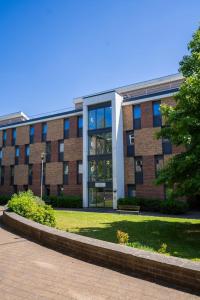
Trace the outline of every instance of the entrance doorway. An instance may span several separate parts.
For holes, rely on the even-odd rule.
[[[89,188],[89,207],[102,208],[112,208],[113,206],[113,194],[112,189],[104,188],[98,188],[92,187],[94,188]]]

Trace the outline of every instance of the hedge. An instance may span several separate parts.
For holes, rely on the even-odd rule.
[[[53,207],[62,208],[82,208],[82,198],[78,196],[66,196],[64,195],[60,196],[56,196],[50,195],[52,196],[45,196],[44,199],[46,203],[52,205]]]

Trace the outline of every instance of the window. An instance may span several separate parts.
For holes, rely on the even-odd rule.
[[[158,102],[153,102],[153,127],[158,127],[162,126],[162,118],[160,108],[160,101],[156,101]]]
[[[134,184],[128,184],[127,187],[128,197],[135,197],[136,195],[136,189]]]
[[[99,159],[93,159],[89,161],[89,180],[90,182],[101,181],[109,182],[112,181],[112,160],[108,159],[107,160]]]
[[[45,185],[45,194],[46,196],[50,196],[50,185]]]
[[[62,140],[58,142],[58,159],[59,161],[63,161],[64,159],[64,140],[63,142]]]
[[[18,165],[19,163],[19,159],[20,151],[19,146],[15,146],[15,164]]]
[[[88,126],[89,130],[93,130],[98,129],[108,128],[112,127],[112,108],[109,103],[108,105],[104,107],[100,107],[89,109],[88,116]]]
[[[130,157],[134,156],[134,131],[129,131],[127,132],[126,133],[127,149],[127,156]]]
[[[94,134],[90,136],[89,137],[89,144],[88,142],[89,148],[89,155],[99,155],[108,154],[112,154],[112,133],[110,132],[106,132],[108,133],[104,133]]]
[[[163,154],[172,154],[172,145],[170,140],[166,138],[163,138],[162,141]]]
[[[29,145],[25,145],[25,164],[28,164],[29,162],[30,150],[30,146]]]
[[[51,160],[51,142],[46,142],[46,162],[50,162]]]
[[[83,172],[82,161],[77,161],[77,184],[82,184],[82,176]]]
[[[0,165],[2,162],[3,155],[2,148],[0,148],[0,149]]]
[[[7,134],[6,130],[3,130],[3,146],[6,146]]]
[[[80,116],[78,118],[78,130],[77,135],[78,137],[82,137],[83,135],[83,118],[84,117]]]
[[[63,185],[58,185],[57,188],[57,192],[58,196],[59,196],[63,195],[64,189]]]
[[[65,139],[69,138],[69,119],[65,119],[64,122],[64,137]]]
[[[18,185],[13,185],[14,192],[16,195],[18,191],[17,186]]]
[[[143,162],[142,157],[135,157],[135,180],[136,184],[143,184]]]
[[[135,105],[133,108],[133,128],[136,129],[140,129],[141,127],[141,109],[140,105]]]
[[[68,162],[64,162],[63,165],[63,184],[67,185],[68,183],[68,179],[69,169]]]
[[[30,144],[34,143],[34,127],[35,126],[31,125],[29,130],[30,140]]]
[[[24,185],[23,187],[24,191],[28,191],[28,185]]]
[[[47,123],[43,123],[42,126],[42,142],[45,142],[47,137],[47,130],[48,126],[47,128]]]
[[[160,170],[163,166],[163,156],[161,155],[156,155],[155,158],[155,176],[157,177],[158,174]]]
[[[4,174],[5,170],[4,166],[0,166],[0,184],[3,185],[4,185]]]
[[[28,184],[31,185],[32,185],[33,177],[33,167],[34,166],[30,165],[28,167]]]
[[[13,128],[12,131],[12,145],[14,146],[16,143],[16,128]]]
[[[10,185],[14,185],[14,166],[10,166]]]

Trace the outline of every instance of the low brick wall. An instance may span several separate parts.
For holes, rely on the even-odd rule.
[[[196,294],[200,294],[200,264],[183,259],[162,255],[141,250],[112,243],[86,237],[75,234],[69,233],[45,226],[24,218],[14,213],[4,211],[2,219],[4,224],[19,233],[38,242],[51,248],[74,257],[85,260],[111,268],[131,275],[135,275],[149,280],[156,281],[190,291]]]

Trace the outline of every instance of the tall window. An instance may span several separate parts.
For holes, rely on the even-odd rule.
[[[109,105],[105,107],[93,108],[89,109],[88,116],[89,130],[93,130],[97,129],[108,128],[112,127],[112,107]]]
[[[140,129],[141,127],[141,107],[140,105],[137,105],[133,106],[133,128],[136,129]]]
[[[127,156],[130,157],[134,156],[134,131],[129,131],[127,132],[126,133],[127,149]]]
[[[35,126],[31,125],[29,131],[30,129],[29,133],[30,137],[30,144],[34,143],[34,127]]]
[[[0,166],[0,184],[3,185],[4,185],[4,176],[5,170],[4,166]]]
[[[3,155],[2,148],[0,148],[0,164],[1,166]]]
[[[69,138],[69,119],[65,119],[64,122],[64,137],[65,139]]]
[[[64,189],[63,185],[58,185],[57,188],[57,194],[58,196],[62,196],[64,191]]]
[[[10,166],[10,185],[14,185],[14,166]]]
[[[43,123],[42,126],[42,142],[45,142],[47,137],[47,132],[48,126],[47,128],[47,123]]]
[[[172,145],[171,141],[167,138],[163,138],[162,140],[163,154],[172,154]]]
[[[80,116],[78,118],[78,132],[77,133],[78,137],[82,137],[83,133],[83,118],[84,117]]]
[[[33,167],[34,166],[30,165],[28,167],[28,184],[31,185],[32,185],[33,175]]]
[[[7,137],[7,133],[6,130],[3,130],[3,146],[6,146]]]
[[[160,108],[160,101],[155,101],[157,102],[153,102],[153,127],[158,127],[162,126],[162,118]]]
[[[142,157],[135,157],[135,180],[136,184],[143,184],[143,162]]]
[[[160,170],[163,166],[163,156],[161,155],[155,155],[155,176],[157,177],[158,174]]]
[[[16,128],[13,128],[12,131],[12,145],[14,146],[16,143]]]
[[[128,184],[127,187],[128,197],[135,197],[136,195],[136,188],[134,184]]]
[[[19,160],[20,150],[19,146],[15,146],[15,164],[18,165],[19,164]]]
[[[29,145],[25,145],[25,164],[28,164],[29,163],[30,151],[30,146]]]
[[[112,134],[111,132],[107,132],[105,133],[93,134],[89,136],[89,141],[88,146],[89,144],[89,155],[99,155],[108,154],[112,154]]]
[[[63,184],[67,185],[68,184],[68,180],[69,170],[68,162],[64,162],[63,165]]]
[[[92,159],[90,160],[89,161],[89,181],[92,182],[99,181],[108,182],[112,181],[112,160],[107,159],[107,160],[96,159]]]
[[[46,142],[46,162],[50,162],[51,160],[51,142]]]
[[[50,196],[50,185],[45,185],[45,194],[46,196]]]
[[[82,176],[83,172],[82,161],[77,161],[77,184],[82,184]]]
[[[63,161],[64,159],[64,141],[62,140],[58,142],[58,159],[59,161]]]

